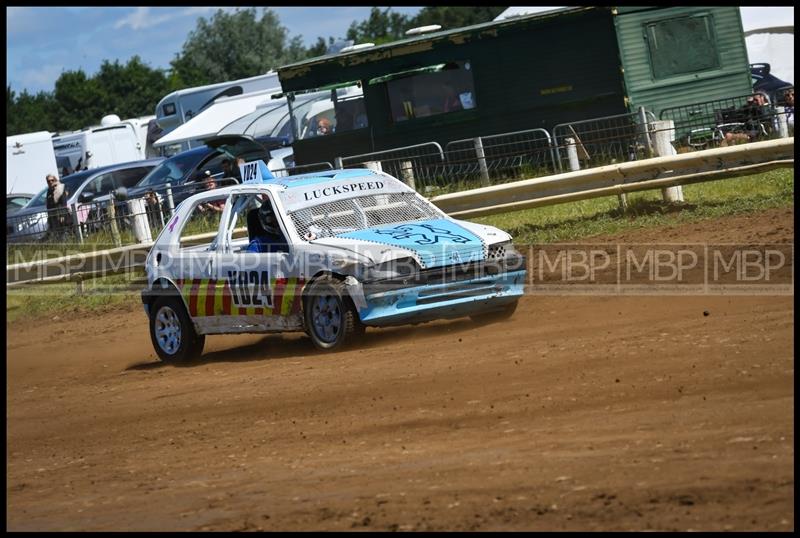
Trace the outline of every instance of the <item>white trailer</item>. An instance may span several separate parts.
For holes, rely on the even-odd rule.
[[[7,194],[16,193],[37,193],[47,186],[45,179],[48,174],[59,174],[52,142],[52,134],[46,130],[32,133],[11,136],[7,136]]]
[[[66,167],[70,172],[78,169],[92,169],[102,166],[140,160],[144,158],[139,136],[134,125],[129,122],[119,122],[119,118],[115,116],[108,116],[103,119],[101,127],[93,127],[77,132],[55,137],[51,139],[60,173]]]
[[[157,124],[163,131],[162,136],[167,134],[177,127],[190,120],[221,97],[231,97],[264,90],[273,90],[280,93],[281,88],[276,71],[270,71],[265,74],[244,79],[179,90],[166,95],[157,105],[155,111]],[[198,140],[182,142],[179,146],[165,148],[168,154],[172,154],[201,145]]]

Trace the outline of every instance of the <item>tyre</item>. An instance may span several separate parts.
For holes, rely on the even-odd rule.
[[[364,333],[365,327],[361,323],[352,301],[348,295],[344,283],[329,276],[325,276],[313,282],[307,292],[305,301],[304,316],[306,330],[317,348],[323,350],[332,350],[341,348],[353,341],[353,337]]]
[[[507,320],[515,313],[518,305],[518,301],[515,301],[505,306],[500,310],[477,314],[470,316],[473,321],[477,323],[490,323]]]
[[[150,332],[152,343],[157,354],[162,361],[176,363],[199,357],[202,352],[206,336],[197,334],[180,297],[174,296],[158,297],[152,305],[150,320]]]

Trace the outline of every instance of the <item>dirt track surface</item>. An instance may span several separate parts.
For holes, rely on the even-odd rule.
[[[7,326],[7,529],[12,530],[778,530],[794,530],[793,298],[788,296],[590,297],[526,296],[510,322],[480,326],[464,320],[369,331],[359,349],[333,354],[317,353],[305,335],[208,337],[203,358],[184,367],[160,364],[152,349],[141,307],[100,317],[54,322],[48,329],[17,325]],[[757,217],[735,217],[625,237],[619,240],[664,240],[667,235],[695,241],[793,241],[792,210],[776,210]]]

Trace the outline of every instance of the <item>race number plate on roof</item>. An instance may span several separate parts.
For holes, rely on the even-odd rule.
[[[264,183],[271,179],[274,179],[266,164],[261,160],[257,160],[240,165],[240,171],[243,184]]]

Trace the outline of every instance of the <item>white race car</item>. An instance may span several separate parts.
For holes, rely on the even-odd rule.
[[[467,316],[486,319],[501,319],[512,315],[523,292],[526,275],[524,257],[513,248],[509,234],[496,228],[452,219],[409,187],[385,173],[364,169],[350,169],[272,178],[262,162],[242,164],[243,184],[195,194],[180,204],[156,240],[146,260],[148,287],[141,293],[154,347],[162,361],[179,361],[200,355],[206,334],[254,333],[305,331],[319,349],[339,348],[370,326],[384,326]]]

